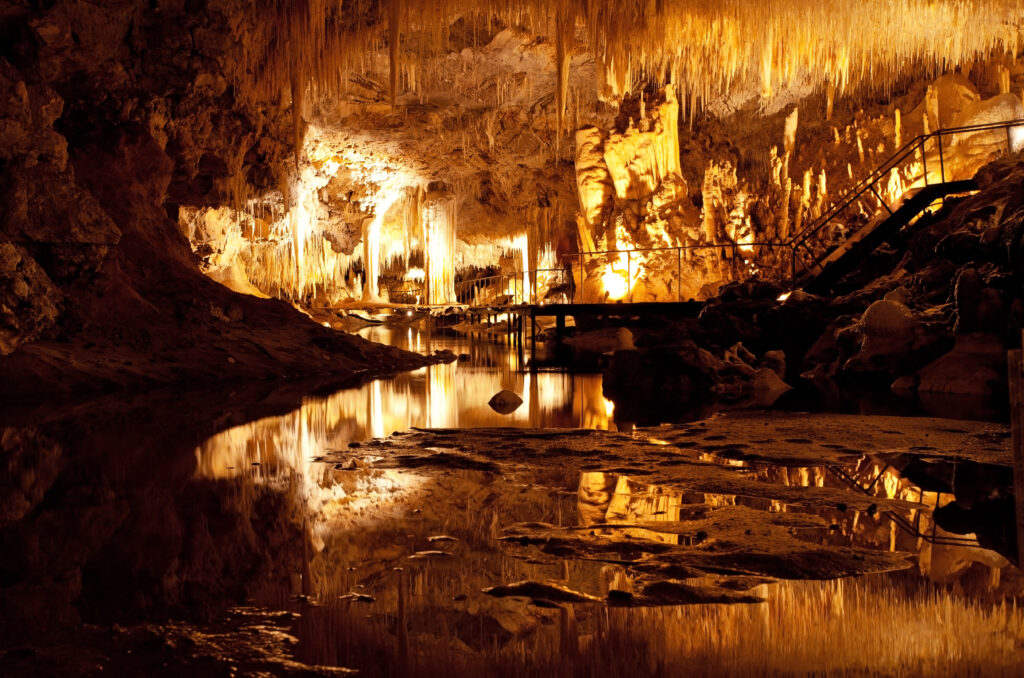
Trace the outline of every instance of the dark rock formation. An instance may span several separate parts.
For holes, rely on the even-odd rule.
[[[238,175],[259,186],[272,182],[276,171],[269,161],[284,162],[288,155],[282,107],[256,104],[227,84],[235,65],[224,50],[243,28],[230,22],[221,3],[154,5],[129,0],[100,6],[68,0],[39,13],[19,3],[4,9],[0,44],[0,200],[5,205],[0,225],[0,396],[67,393],[158,384],[189,383],[300,375],[384,372],[423,364],[423,359],[322,328],[284,303],[239,296],[200,274],[175,221],[180,206],[225,204],[234,198],[228,177]]]

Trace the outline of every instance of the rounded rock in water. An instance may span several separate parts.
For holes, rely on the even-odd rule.
[[[492,409],[501,414],[509,414],[513,412],[521,406],[523,402],[522,398],[512,391],[506,390],[502,390],[493,396],[488,403]]]

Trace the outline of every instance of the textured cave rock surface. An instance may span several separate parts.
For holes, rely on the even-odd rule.
[[[827,299],[798,291],[779,302],[780,287],[756,281],[727,285],[694,319],[674,322],[656,321],[632,327],[637,351],[618,351],[606,369],[605,392],[644,422],[651,407],[674,402],[673,416],[702,413],[710,404],[748,404],[756,385],[750,377],[778,350],[785,356],[777,375],[793,385],[805,378],[820,387],[826,383],[934,394],[1003,397],[1006,390],[1006,347],[1019,345],[1024,321],[1024,273],[1020,251],[1024,235],[1024,163],[1018,155],[994,162],[981,169],[976,177],[982,189],[977,194],[952,200],[874,253],[840,283],[835,297]],[[571,341],[575,346],[600,345],[600,330],[583,325]]]
[[[284,303],[237,295],[200,274],[173,217],[179,205],[218,204],[229,199],[217,182],[232,167],[241,167],[254,185],[266,184],[274,173],[265,159],[286,156],[278,108],[251,105],[226,85],[224,45],[232,30],[224,12],[191,3],[161,9],[133,1],[96,5],[71,1],[53,3],[42,11],[29,4],[11,3],[3,9],[0,75],[0,195],[4,205],[0,235],[0,396],[50,395],[131,387],[305,375],[378,373],[421,365],[422,358],[324,329]]]

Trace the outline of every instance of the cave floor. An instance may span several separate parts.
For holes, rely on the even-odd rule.
[[[9,467],[0,533],[1,673],[5,675],[332,675],[355,669],[367,676],[444,675],[535,676],[572,675],[723,675],[1020,675],[1024,668],[1024,578],[1011,561],[1015,551],[1009,430],[1004,424],[932,418],[773,411],[724,412],[689,422],[615,432],[612,405],[602,397],[600,375],[519,372],[506,346],[424,337],[409,327],[370,329],[374,338],[423,352],[439,348],[470,353],[469,361],[431,367],[342,391],[303,396],[298,384],[253,394],[240,391],[103,410],[87,407],[20,425],[5,421],[2,450]],[[499,388],[512,388],[527,401],[512,415],[499,415],[484,404]]]

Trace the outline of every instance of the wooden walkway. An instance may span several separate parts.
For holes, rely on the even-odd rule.
[[[555,339],[559,342],[565,333],[567,317],[572,317],[576,323],[593,323],[610,320],[649,319],[660,319],[671,320],[696,317],[704,306],[704,302],[687,301],[681,302],[592,303],[499,305],[480,307],[464,307],[438,318],[450,317],[459,323],[482,324],[497,326],[505,322],[505,338],[510,345],[517,345],[522,356],[526,342],[529,341],[531,370],[536,370],[536,339],[539,329],[537,320],[541,318],[555,318]]]

